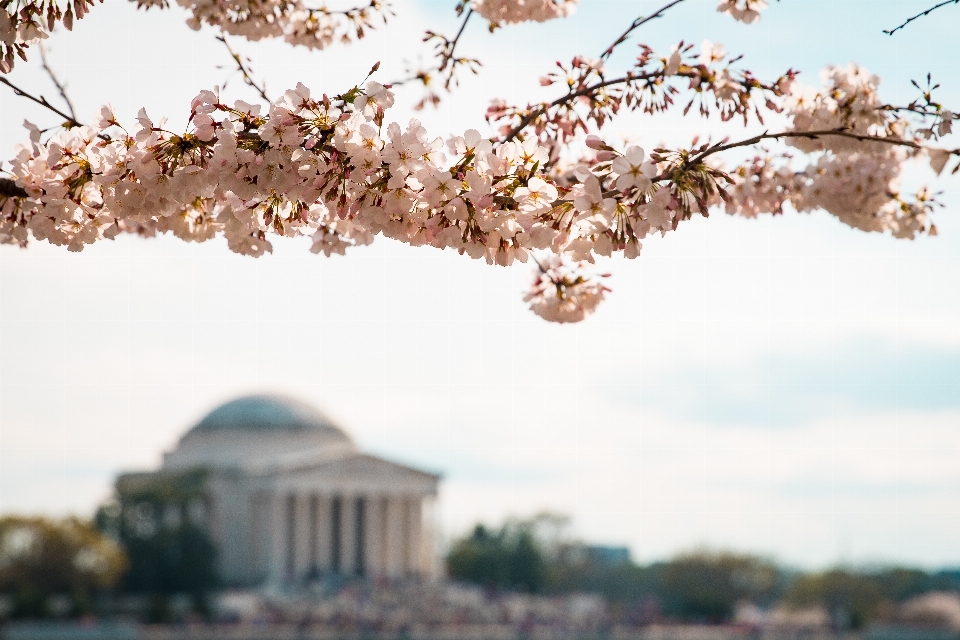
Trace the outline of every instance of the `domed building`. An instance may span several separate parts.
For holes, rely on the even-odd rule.
[[[219,572],[225,584],[239,586],[295,584],[333,574],[379,577],[430,576],[434,571],[431,506],[438,489],[439,476],[361,452],[348,434],[317,409],[297,400],[278,396],[260,395],[238,398],[215,409],[182,436],[175,448],[164,455],[162,466],[157,472],[124,474],[116,482],[122,503],[164,494],[175,506],[168,505],[156,516],[167,521],[185,517],[202,524],[218,548]]]

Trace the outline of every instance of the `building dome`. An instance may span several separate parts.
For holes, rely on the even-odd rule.
[[[304,430],[323,431],[329,436],[350,440],[348,435],[319,410],[302,401],[281,396],[267,395],[251,395],[232,400],[216,408],[206,416],[188,433],[209,432],[221,430],[240,431],[261,431]]]
[[[355,446],[350,436],[321,412],[307,403],[287,397],[270,395],[251,395],[232,400],[214,409],[182,437],[174,450],[165,454],[163,467],[169,469],[194,467],[233,468],[265,463],[279,456],[325,452],[324,455],[337,455],[354,450]]]

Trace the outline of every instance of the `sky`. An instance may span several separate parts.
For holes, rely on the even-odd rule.
[[[220,403],[247,392],[295,395],[320,407],[372,452],[444,474],[438,513],[447,540],[480,520],[492,522],[547,510],[571,515],[574,534],[592,542],[629,545],[635,561],[647,562],[699,547],[755,552],[798,567],[900,562],[932,567],[960,565],[960,266],[960,184],[917,165],[907,171],[905,184],[931,183],[943,192],[937,237],[905,241],[849,229],[824,212],[744,220],[717,213],[645,244],[641,258],[603,260],[614,292],[593,317],[578,325],[548,325],[529,312],[521,300],[531,269],[491,267],[458,255],[384,240],[333,258],[312,255],[307,240],[275,241],[275,254],[255,259],[230,254],[221,240],[200,244],[123,237],[73,254],[45,244],[0,248],[0,513],[92,514],[119,471],[153,468],[189,427]],[[636,37],[662,52],[678,40],[721,42],[762,78],[797,69],[803,82],[817,84],[822,66],[857,61],[881,76],[883,97],[905,103],[915,96],[909,82],[932,72],[946,103],[960,103],[953,29],[960,7],[947,7],[891,38],[880,33],[927,6],[924,0],[781,0],[749,27],[715,13],[715,0],[687,0]],[[225,94],[251,100],[211,29],[189,30],[181,10],[137,12],[134,3],[112,0],[49,41],[50,56],[84,119],[91,120],[105,101],[128,123],[141,107],[182,127],[195,93],[227,81]],[[461,49],[485,64],[436,110],[413,114],[417,92],[399,91],[392,119],[420,118],[435,135],[487,128],[482,116],[491,97],[535,101],[551,95],[535,81],[558,60],[599,53],[636,17],[660,6],[646,0],[584,0],[573,19],[487,32],[479,22],[467,30]],[[429,57],[418,35],[428,28],[451,34],[456,27],[451,2],[397,0],[395,20],[359,44],[310,53],[280,43],[235,41],[274,94],[302,81],[316,91],[339,92],[363,78],[378,59],[381,82],[402,77],[407,65]],[[647,146],[737,133],[737,126],[692,118],[625,115],[607,135]],[[9,158],[25,136],[23,118],[49,127],[49,115],[0,86],[0,156]],[[10,80],[54,100],[55,92],[35,61],[17,64]],[[623,69],[632,54],[627,46],[609,65]]]

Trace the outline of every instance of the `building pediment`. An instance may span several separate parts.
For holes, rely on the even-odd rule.
[[[288,465],[275,467],[268,472],[277,488],[295,491],[299,488],[328,488],[333,492],[391,495],[435,495],[441,476],[365,453],[354,453],[337,459],[299,460]]]

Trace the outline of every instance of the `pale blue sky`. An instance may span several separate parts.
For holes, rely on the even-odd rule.
[[[287,392],[321,405],[372,450],[444,472],[441,518],[447,535],[462,531],[478,518],[495,519],[548,507],[572,515],[578,532],[589,539],[630,545],[636,559],[652,560],[701,544],[761,552],[807,567],[842,561],[906,561],[932,566],[960,563],[960,304],[960,185],[953,178],[940,181],[948,207],[936,217],[940,237],[907,242],[847,229],[824,213],[748,221],[717,214],[647,243],[638,261],[609,260],[614,294],[595,316],[579,326],[549,326],[527,312],[520,299],[530,270],[492,268],[445,252],[382,241],[342,258],[314,257],[303,242],[277,242],[275,255],[256,260],[228,254],[221,241],[189,246],[174,239],[124,238],[74,254],[37,243],[27,250],[0,246],[0,511],[88,513],[106,496],[117,470],[153,466],[181,433],[219,402],[248,391]],[[949,7],[891,39],[879,32],[927,5],[927,1],[786,0],[772,5],[758,25],[744,26],[714,12],[715,0],[688,0],[637,38],[662,50],[678,40],[721,42],[763,77],[794,67],[813,84],[822,65],[856,60],[882,76],[884,96],[905,101],[914,95],[908,81],[931,72],[944,84],[942,99],[960,104],[954,37],[960,7]],[[128,122],[140,107],[182,124],[192,96],[229,76],[226,58],[208,30],[190,31],[179,11],[138,13],[128,1],[112,0],[50,42],[53,62],[68,81],[82,118],[91,119],[99,102],[110,101]],[[437,135],[483,125],[488,99],[550,95],[532,84],[558,59],[599,52],[635,17],[660,1],[586,0],[572,20],[486,32],[478,23],[465,38],[462,52],[482,58],[486,67],[439,111],[419,115]],[[306,55],[278,43],[238,44],[275,93],[302,80],[317,91],[339,92],[383,59],[382,79],[395,78],[423,49],[418,36],[426,28],[453,30],[451,2],[397,1],[398,19],[360,45]],[[711,122],[626,116],[614,131],[647,145],[736,130]],[[6,157],[23,137],[22,118],[50,125],[45,115],[0,86],[0,150]],[[52,97],[54,93],[35,64],[19,64],[10,79]],[[396,120],[408,118],[415,94],[399,93]],[[932,180],[920,165],[906,177],[911,184]],[[250,98],[235,77],[227,91]]]

